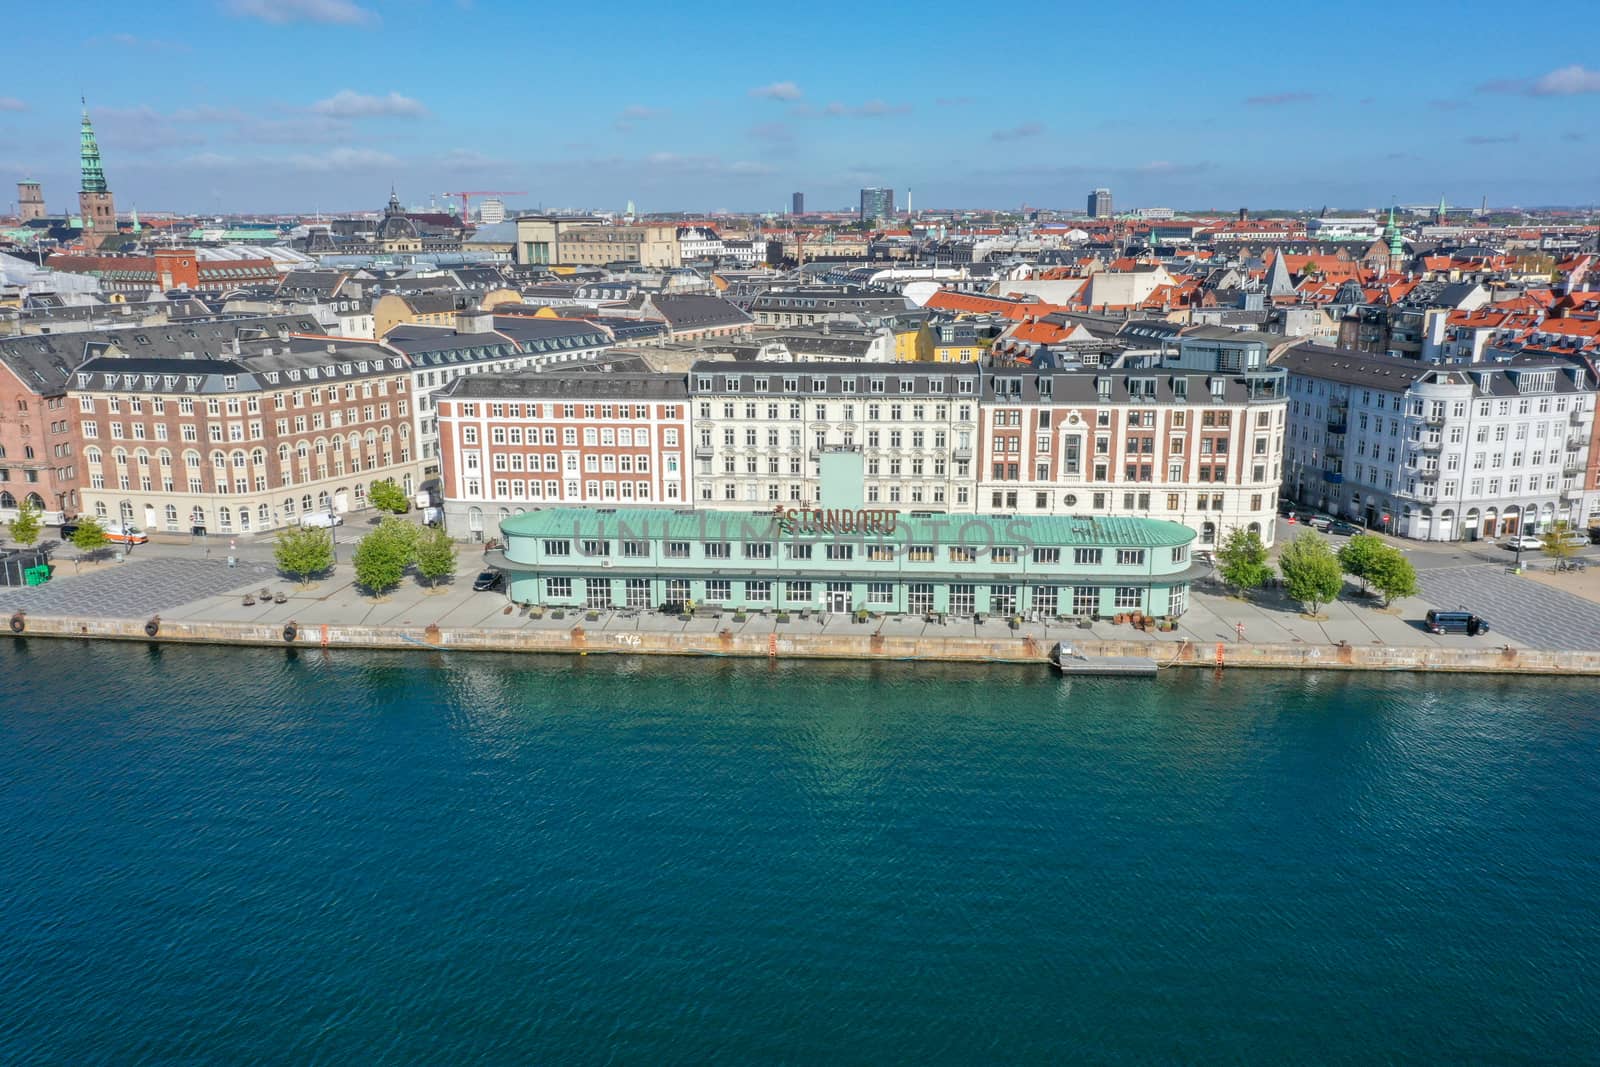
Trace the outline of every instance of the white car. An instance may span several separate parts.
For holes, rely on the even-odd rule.
[[[1509,550],[1534,551],[1542,549],[1544,544],[1543,539],[1537,536],[1522,534],[1508,536],[1502,539],[1501,544]]]
[[[343,517],[332,512],[319,512],[317,513],[309,513],[301,516],[299,524],[303,527],[332,528],[343,524]]]
[[[148,537],[143,530],[135,526],[114,522],[108,524],[103,528],[108,542],[133,545],[148,543]]]

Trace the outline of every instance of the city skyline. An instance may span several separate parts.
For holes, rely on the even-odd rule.
[[[598,35],[588,14],[461,0],[187,0],[132,21],[118,4],[83,3],[83,63],[66,79],[57,57],[37,52],[16,56],[14,83],[0,94],[0,135],[10,146],[4,180],[37,179],[53,212],[76,202],[79,92],[87,98],[119,209],[235,212],[374,210],[392,184],[409,204],[461,187],[529,189],[509,206],[616,208],[633,199],[642,211],[783,211],[799,189],[813,210],[851,210],[862,187],[916,188],[919,206],[1080,208],[1088,190],[1110,186],[1118,207],[1375,206],[1391,202],[1586,204],[1600,173],[1600,146],[1585,133],[1586,106],[1600,90],[1600,71],[1584,66],[1580,50],[1492,35],[1457,6],[1418,4],[1401,11],[1358,3],[1347,25],[1384,25],[1382,35],[1308,31],[1290,14],[1253,15],[1247,31],[1235,20],[1163,8],[1159,40],[1188,49],[1151,65],[1138,41],[1109,11],[1072,12],[1059,43],[1073,71],[1064,85],[1056,62],[1006,61],[1002,84],[975,61],[961,75],[909,76],[949,50],[943,39],[954,5],[926,4],[867,52],[852,9],[826,4],[807,9],[808,27],[840,26],[840,48],[782,48],[785,12],[757,12],[738,39],[716,40],[717,9],[687,4],[666,20],[640,6]],[[1456,60],[1388,73],[1417,40]],[[1051,22],[1053,8],[1023,4],[999,24]],[[1526,173],[1527,153],[1558,155],[1564,165]],[[1347,74],[1364,63],[1401,87]],[[1211,61],[1232,47],[1239,63]],[[505,62],[482,62],[496,48]]]

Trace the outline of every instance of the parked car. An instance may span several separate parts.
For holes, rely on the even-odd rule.
[[[1501,545],[1509,550],[1534,551],[1542,549],[1543,545],[1543,539],[1537,536],[1525,534],[1508,535],[1502,539]]]
[[[108,523],[104,529],[107,540],[114,543],[134,545],[148,543],[148,537],[141,528],[127,524],[119,523]]]
[[[80,524],[76,521],[65,521],[60,524],[59,535],[62,541],[69,541],[79,528]]]
[[[1341,520],[1334,520],[1328,526],[1326,532],[1332,535],[1345,536],[1352,536],[1362,532],[1361,528],[1351,523]]]
[[[1327,532],[1335,520],[1331,516],[1324,514],[1314,514],[1302,517],[1302,523],[1320,532]]]
[[[480,573],[475,580],[472,587],[473,591],[479,592],[496,590],[502,587],[504,583],[504,573],[493,570],[488,570]]]
[[[1490,632],[1490,626],[1487,620],[1466,611],[1445,611],[1429,610],[1424,618],[1425,625],[1429,631],[1436,634],[1453,633],[1461,633],[1471,636]]]
[[[342,516],[331,512],[318,512],[301,515],[300,524],[303,527],[332,528],[342,525],[344,521]]]

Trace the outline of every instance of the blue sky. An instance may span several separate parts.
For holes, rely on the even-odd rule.
[[[862,184],[914,189],[916,206],[1080,207],[1089,188],[1109,184],[1119,206],[1370,206],[1400,202],[1587,203],[1600,199],[1600,56],[1578,26],[1511,25],[1503,3],[1348,2],[1335,9],[1299,5],[1007,3],[751,4],[553,4],[491,0],[73,0],[38,21],[54,46],[12,52],[0,86],[0,179],[39,178],[52,211],[76,202],[78,93],[86,93],[119,207],[207,211],[347,210],[380,206],[392,182],[408,204],[457,188],[528,190],[513,205],[707,211],[781,209],[795,189],[816,209],[850,205]],[[84,35],[81,47],[63,48],[62,25]]]

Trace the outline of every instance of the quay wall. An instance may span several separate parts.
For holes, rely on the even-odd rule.
[[[916,660],[945,662],[1046,663],[1052,643],[1028,636],[996,638],[835,634],[712,633],[678,634],[586,630],[581,624],[561,630],[367,626],[310,624],[298,627],[290,641],[282,624],[231,622],[161,621],[154,637],[146,633],[147,620],[28,615],[18,636],[300,648],[415,649],[573,654],[721,656],[788,659]],[[1449,649],[1405,646],[1205,643],[1185,641],[1098,640],[1072,639],[1071,648],[1087,657],[1147,657],[1164,667],[1217,667],[1246,668],[1587,675],[1600,676],[1600,651],[1549,651],[1506,647]]]

